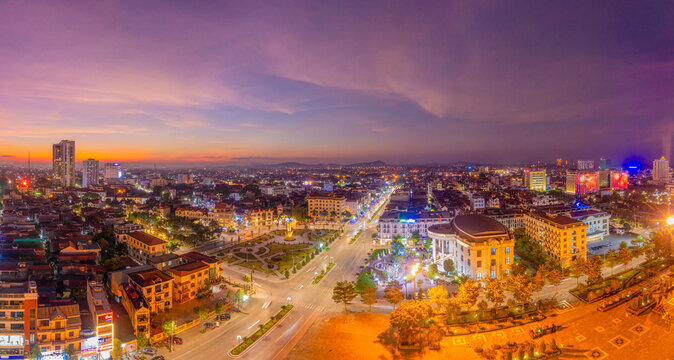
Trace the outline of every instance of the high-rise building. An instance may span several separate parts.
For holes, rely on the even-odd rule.
[[[557,159],[556,160],[556,165],[558,166],[562,166],[562,160],[563,159],[559,158]]]
[[[57,186],[68,187],[74,187],[75,181],[75,142],[71,140],[63,140],[60,142],[53,145],[53,184]]]
[[[588,225],[579,220],[577,220],[562,215],[531,212],[525,215],[524,221],[526,234],[530,236],[532,240],[538,243],[556,260],[564,267],[568,267],[575,258],[586,259],[587,249],[586,237],[587,233]]]
[[[669,161],[663,156],[662,158],[654,160],[653,165],[653,169],[652,174],[654,179],[652,180],[665,182],[665,183],[669,181]]]
[[[99,185],[99,161],[94,159],[83,160],[82,177],[82,187],[86,188],[90,186],[95,186]]]
[[[599,174],[596,172],[567,172],[566,183],[566,192],[570,194],[585,194],[594,193],[598,192],[599,186]]]
[[[121,165],[118,163],[106,163],[104,166],[104,178],[107,180],[113,179],[117,179],[121,178],[122,174],[121,169]]]
[[[526,184],[528,189],[534,191],[547,191],[547,175],[545,170],[540,170],[536,171],[529,171],[525,173],[526,180]]]
[[[610,159],[602,158],[600,158],[599,169],[602,170],[606,170],[610,168],[611,167],[611,163]]]
[[[0,282],[0,312],[5,315],[0,318],[0,357],[4,359],[24,359],[23,354],[30,352],[30,344],[37,344],[36,327],[38,300],[38,296],[36,284],[33,280],[26,282]]]
[[[582,171],[583,170],[590,170],[594,169],[594,161],[592,160],[578,160],[577,163],[577,169]]]

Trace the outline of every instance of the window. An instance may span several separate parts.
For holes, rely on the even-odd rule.
[[[506,257],[505,260],[505,264],[509,264],[510,263],[509,258],[510,257]]]
[[[510,249],[511,248],[507,247],[505,249],[505,254],[509,254],[510,253]]]
[[[481,250],[477,250],[477,257],[481,257],[482,255],[482,254]]]
[[[491,248],[491,255],[496,255],[496,248]]]
[[[491,266],[495,266],[496,264],[496,260],[495,259],[491,259]]]
[[[476,277],[479,281],[481,278],[481,272],[477,272]]]
[[[481,268],[481,261],[478,260],[477,263],[476,267],[479,268]]]
[[[509,274],[509,269],[505,269],[505,275],[508,276]]]
[[[491,274],[491,278],[496,278],[496,271],[492,270],[490,276]]]

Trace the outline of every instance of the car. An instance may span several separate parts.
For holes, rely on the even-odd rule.
[[[165,360],[164,356],[162,355],[157,355],[159,356],[155,356],[150,360]]]
[[[146,347],[141,349],[140,348],[139,352],[145,354],[145,355],[149,355],[151,356],[156,354],[157,352],[157,350],[151,347]]]
[[[183,342],[182,338],[178,337],[174,337],[173,339],[173,343],[176,344],[182,345],[183,343]]]

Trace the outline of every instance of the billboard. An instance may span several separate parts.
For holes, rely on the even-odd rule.
[[[0,347],[11,347],[24,346],[24,339],[23,335],[0,335]]]
[[[626,172],[613,172],[611,175],[611,189],[627,189],[628,187],[628,173]]]
[[[576,194],[581,194],[596,193],[598,190],[598,173],[584,173],[582,174],[576,174]]]

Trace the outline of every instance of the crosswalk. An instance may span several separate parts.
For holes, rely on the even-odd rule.
[[[303,304],[303,306],[309,309],[314,310],[321,312],[325,310],[326,308],[325,306],[321,306],[313,304]]]

